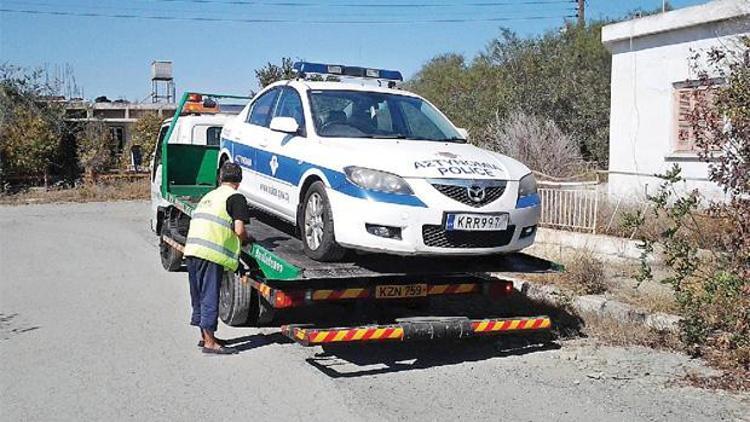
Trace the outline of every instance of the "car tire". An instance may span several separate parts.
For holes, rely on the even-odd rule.
[[[172,233],[170,226],[166,220],[161,224],[160,243],[159,247],[160,249],[161,262],[164,269],[170,272],[175,272],[181,270],[183,258],[183,253],[164,241],[165,235],[175,240],[175,237]]]
[[[333,215],[323,182],[318,181],[311,184],[305,195],[300,217],[300,233],[305,255],[317,261],[327,262],[339,260],[345,256],[347,250],[335,242]]]
[[[230,326],[250,326],[255,327],[268,325],[272,323],[275,317],[275,311],[271,305],[249,282],[243,280],[239,274],[225,271],[220,287],[219,304],[219,317],[226,324]]]
[[[253,289],[250,283],[243,282],[239,274],[227,271],[225,271],[221,281],[219,296],[219,318],[226,324],[230,326],[242,326],[248,324],[250,317],[253,303]]]

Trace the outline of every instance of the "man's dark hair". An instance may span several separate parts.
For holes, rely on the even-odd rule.
[[[242,179],[242,173],[241,168],[238,164],[226,161],[222,166],[220,170],[220,183],[240,183]]]

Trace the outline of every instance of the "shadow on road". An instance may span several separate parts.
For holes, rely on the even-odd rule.
[[[274,333],[264,334],[256,334],[228,339],[226,340],[227,344],[238,350],[240,353],[273,344],[285,344],[294,343],[290,339],[278,332]]]
[[[499,338],[477,338],[460,341],[447,341],[427,343],[395,343],[352,345],[334,345],[324,346],[322,352],[305,361],[331,378],[352,378],[423,369],[469,362],[483,361],[488,359],[522,355],[547,350],[555,350],[561,347],[552,341],[550,336],[532,336],[506,336]]]
[[[307,359],[307,363],[331,378],[351,378],[458,364],[559,349],[556,339],[581,335],[582,321],[562,308],[536,302],[519,293],[495,301],[485,297],[450,297],[434,298],[428,306],[420,309],[395,306],[371,309],[363,313],[361,309],[335,309],[315,315],[321,322],[317,326],[326,326],[323,320],[340,323],[348,317],[348,324],[359,325],[381,321],[391,321],[401,316],[440,316],[463,315],[475,319],[492,317],[531,316],[546,315],[551,317],[554,323],[552,332],[542,332],[427,342],[348,344],[331,344],[322,346],[322,351]],[[303,320],[313,319],[309,313]]]

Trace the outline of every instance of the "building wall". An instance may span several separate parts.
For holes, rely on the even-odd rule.
[[[609,47],[612,52],[609,187],[610,196],[620,197],[642,196],[646,193],[653,193],[661,181],[651,175],[668,170],[675,163],[681,166],[688,181],[684,187],[691,190],[697,188],[710,197],[719,198],[723,196],[720,188],[707,180],[708,169],[707,164],[699,161],[694,153],[674,153],[676,115],[673,96],[676,83],[698,79],[691,71],[689,59],[697,51],[705,51],[715,46],[734,46],[739,34],[750,35],[750,21],[746,16],[739,19],[708,23],[614,42]]]

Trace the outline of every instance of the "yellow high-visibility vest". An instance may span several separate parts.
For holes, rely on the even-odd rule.
[[[237,270],[239,263],[239,255],[241,247],[239,238],[234,231],[234,222],[227,212],[226,207],[226,201],[232,195],[238,192],[229,186],[220,186],[203,197],[192,214],[184,254],[186,256],[198,257],[218,264],[233,272]]]

